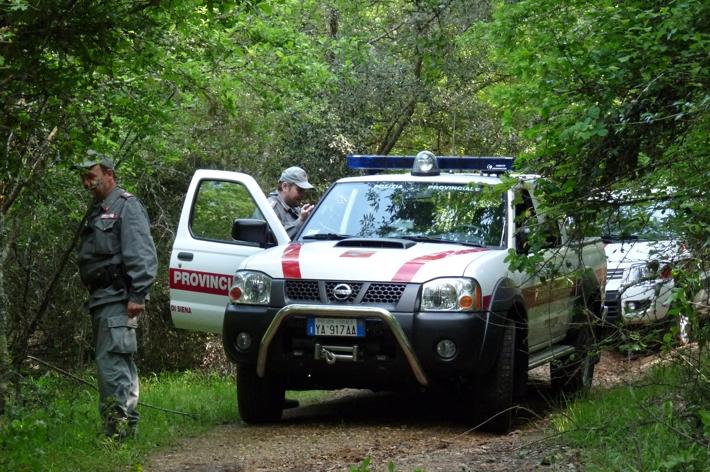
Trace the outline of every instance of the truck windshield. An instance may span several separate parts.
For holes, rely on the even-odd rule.
[[[601,216],[602,238],[609,241],[631,240],[629,239],[654,241],[676,238],[672,230],[671,221],[675,214],[664,202],[656,202],[652,203],[626,204],[610,210]]]
[[[478,184],[447,184],[427,182],[351,182],[337,184],[324,198],[316,211],[309,219],[301,235],[301,239],[341,239],[345,237],[386,238],[404,238],[419,237],[446,242],[491,246],[503,246],[505,242],[505,196],[493,192],[490,186]]]

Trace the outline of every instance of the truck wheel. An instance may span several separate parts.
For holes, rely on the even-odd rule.
[[[479,379],[477,412],[475,416],[479,422],[487,421],[481,426],[482,430],[500,434],[506,433],[511,429],[513,416],[512,412],[515,372],[516,329],[513,321],[507,321],[504,330],[500,348],[494,368],[490,372]]]
[[[566,357],[551,363],[550,368],[551,384],[553,391],[569,394],[575,394],[579,392],[586,391],[591,387],[596,360],[592,352],[594,341],[593,328],[589,323],[585,322],[572,336],[572,343],[575,348],[574,352]]]
[[[281,417],[285,396],[285,388],[275,379],[267,375],[264,379],[257,376],[255,366],[238,362],[236,378],[238,410],[242,420],[249,424],[257,424],[278,421]]]

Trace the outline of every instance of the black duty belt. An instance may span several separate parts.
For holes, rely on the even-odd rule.
[[[88,274],[86,278],[85,284],[90,294],[97,290],[111,287],[116,290],[127,289],[128,286],[126,277],[123,271],[122,265],[117,264],[115,265],[109,265],[98,268]]]

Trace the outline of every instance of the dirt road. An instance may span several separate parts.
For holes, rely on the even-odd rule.
[[[432,471],[584,471],[575,450],[551,450],[541,439],[550,413],[556,406],[549,392],[549,378],[543,369],[533,372],[525,400],[522,405],[526,409],[519,412],[514,430],[509,435],[497,436],[470,430],[470,425],[461,424],[445,402],[413,396],[386,394],[355,390],[339,391],[327,400],[285,411],[283,421],[277,425],[247,426],[241,423],[219,426],[204,436],[186,439],[178,446],[151,457],[143,466],[146,471],[252,472],[313,471],[348,471],[350,466],[357,466],[369,458],[371,471],[387,471],[389,461],[393,462],[399,472],[421,470]],[[652,356],[630,360],[617,353],[604,353],[595,373],[595,388],[605,388],[635,377],[656,359]]]

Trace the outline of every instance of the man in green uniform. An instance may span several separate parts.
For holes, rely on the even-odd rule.
[[[294,237],[296,233],[308,218],[314,207],[311,203],[300,206],[307,190],[314,188],[308,181],[307,173],[301,168],[295,166],[287,168],[283,171],[279,179],[277,189],[269,194],[268,199],[269,203],[281,222],[290,238]]]
[[[99,409],[104,422],[105,432],[108,436],[122,438],[135,435],[139,418],[137,409],[139,390],[138,375],[133,356],[137,349],[136,331],[139,316],[144,310],[148,292],[155,279],[157,271],[157,255],[150,231],[149,219],[141,201],[116,185],[113,160],[90,149],[86,159],[81,165],[81,177],[83,185],[93,196],[92,205],[88,212],[78,252],[78,261],[81,278],[90,295],[86,305],[91,315],[95,344],[95,354],[99,383]]]

